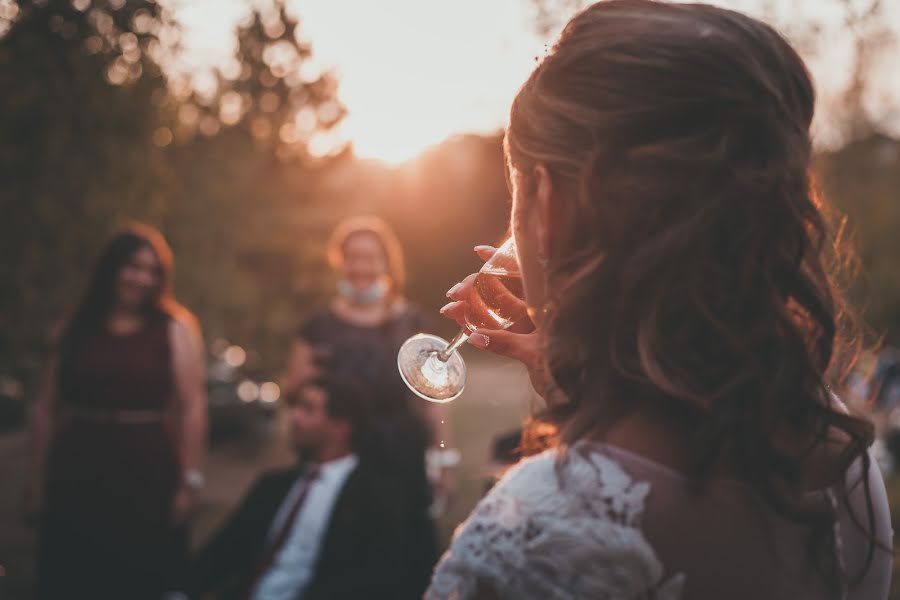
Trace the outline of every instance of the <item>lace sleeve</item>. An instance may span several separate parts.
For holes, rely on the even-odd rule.
[[[426,596],[426,600],[466,600],[474,598],[480,584],[492,588],[501,599],[566,599],[583,598],[619,600],[638,599],[678,600],[684,579],[678,575],[662,586],[663,567],[640,530],[639,523],[649,484],[633,482],[618,464],[601,455],[580,455],[572,448],[561,462],[556,462],[556,452],[545,453],[524,462],[514,469],[480,502],[467,521],[457,530],[450,548],[439,564]]]

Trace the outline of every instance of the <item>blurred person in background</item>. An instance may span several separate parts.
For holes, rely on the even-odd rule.
[[[189,571],[187,591],[196,600],[214,592],[218,598],[241,600],[354,600],[363,598],[397,600],[416,597],[405,592],[403,520],[399,486],[362,452],[372,432],[370,406],[363,388],[346,379],[320,375],[285,397],[291,443],[299,462],[292,468],[267,472],[261,476],[223,526],[198,553]]]
[[[337,294],[326,308],[317,313],[302,326],[294,343],[282,387],[289,395],[327,367],[328,373],[362,382],[371,393],[372,409],[380,442],[372,447],[373,458],[385,470],[399,476],[412,524],[406,545],[408,577],[413,594],[421,596],[437,557],[436,531],[430,510],[435,504],[442,504],[453,491],[453,471],[459,454],[451,448],[447,424],[441,407],[413,397],[400,377],[397,366],[397,351],[408,337],[427,328],[424,317],[404,296],[405,272],[403,251],[394,232],[382,219],[368,216],[350,218],[339,224],[331,236],[327,260],[338,276]],[[431,486],[426,468],[426,453],[430,459]]]
[[[67,319],[44,372],[33,415],[32,430],[33,453],[26,495],[26,517],[39,527],[37,598],[44,599],[156,599],[176,583],[186,560],[188,520],[195,494],[203,482],[201,470],[206,426],[203,343],[196,319],[172,297],[172,253],[159,231],[138,223],[122,230],[109,241],[98,260],[84,298]]]
[[[512,105],[505,146],[513,198],[512,225],[529,313],[538,329],[533,333],[481,330],[468,339],[474,346],[523,361],[548,408],[537,421],[556,428],[554,447],[515,465],[476,507],[436,569],[428,600],[583,598],[714,600],[887,599],[891,575],[893,534],[884,482],[868,452],[874,430],[867,420],[851,414],[832,392],[856,352],[843,298],[827,268],[833,230],[809,177],[815,90],[802,59],[776,30],[740,13],[713,6],[637,0],[606,0],[589,6],[572,19],[518,93]],[[470,279],[450,291],[457,303],[443,312],[462,320],[473,286]]]
[[[875,355],[869,355],[870,373],[866,374],[863,369],[856,369],[848,387],[848,395],[859,410],[864,410],[875,426],[876,441],[873,447],[873,452],[885,474],[894,473],[900,464],[900,423],[898,419],[897,407],[900,402],[900,354],[894,347],[885,347]]]

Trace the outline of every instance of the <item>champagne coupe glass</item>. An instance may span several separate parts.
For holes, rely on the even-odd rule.
[[[465,320],[466,324],[450,342],[431,334],[420,333],[408,339],[398,352],[398,367],[403,380],[412,391],[422,398],[433,402],[444,403],[454,400],[464,391],[466,379],[466,365],[457,349],[467,341],[475,328],[506,329],[527,316],[522,283],[513,239],[509,238],[483,266],[477,274],[466,302]]]

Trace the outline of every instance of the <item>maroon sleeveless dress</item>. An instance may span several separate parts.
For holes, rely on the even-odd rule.
[[[174,389],[168,333],[169,317],[150,318],[143,328],[132,334],[117,336],[104,332],[82,343],[60,369],[60,411],[62,422],[53,438],[48,457],[45,488],[45,512],[42,519],[37,568],[38,598],[157,599],[167,590],[175,589],[186,555],[186,534],[172,519],[173,498],[181,479],[181,466],[174,424],[167,415]],[[138,410],[145,419],[138,423],[97,417],[106,414],[137,414]]]

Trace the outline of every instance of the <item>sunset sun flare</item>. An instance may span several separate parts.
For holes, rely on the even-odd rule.
[[[299,16],[302,36],[311,42],[314,60],[319,68],[334,70],[339,79],[339,96],[348,113],[329,141],[350,143],[358,156],[395,164],[411,159],[425,149],[458,132],[493,132],[503,127],[509,102],[533,65],[536,48],[543,47],[522,0],[497,0],[487,3],[471,0],[440,4],[405,0],[387,0],[377,3],[355,3],[352,8],[325,0],[286,3],[292,13]],[[198,72],[221,63],[234,48],[233,27],[249,13],[248,3],[235,0],[197,0],[175,4],[176,15],[187,31],[185,46],[189,67]]]

